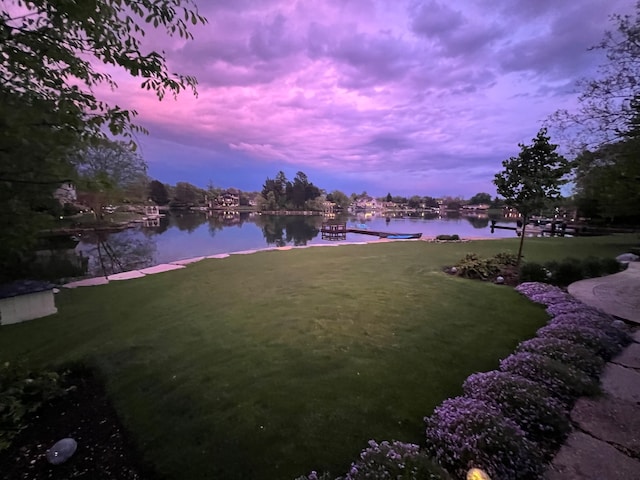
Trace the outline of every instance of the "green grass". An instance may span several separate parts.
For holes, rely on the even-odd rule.
[[[445,398],[461,393],[461,384],[471,372],[493,369],[522,340],[530,337],[547,320],[543,310],[506,287],[455,278],[440,272],[443,265],[453,264],[467,252],[489,255],[517,248],[517,239],[453,244],[411,242],[264,252],[203,261],[178,271],[103,286],[64,291],[57,296],[58,315],[0,329],[0,361],[26,359],[34,367],[80,361],[98,368],[120,415],[149,462],[170,479],[288,479],[315,469],[343,473],[370,438],[422,442],[424,417]],[[638,239],[628,236],[587,239],[526,239],[526,259],[538,261],[590,255],[618,255]]]

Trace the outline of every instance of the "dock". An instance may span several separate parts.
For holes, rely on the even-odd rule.
[[[351,233],[375,236],[381,238],[404,239],[416,239],[421,238],[422,233],[402,233],[377,231],[356,227],[349,227],[345,224],[324,224],[323,222],[321,229],[322,237],[328,239],[346,239],[346,234]]]

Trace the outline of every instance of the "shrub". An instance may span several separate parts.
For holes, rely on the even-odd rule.
[[[576,311],[555,316],[551,321],[549,325],[562,325],[593,328],[600,331],[617,344],[621,346],[627,346],[631,341],[631,337],[625,331],[618,328],[613,324],[614,318],[604,313],[590,310],[584,311]]]
[[[460,260],[456,266],[457,267],[458,275],[466,278],[475,279],[487,279],[496,275],[500,272],[500,268],[493,259],[480,258],[475,253],[470,253]]]
[[[295,480],[333,480],[333,477],[328,473],[319,474],[317,473],[319,472],[313,471],[308,475],[304,475],[296,478]]]
[[[528,379],[541,384],[548,389],[551,394],[566,405],[571,405],[579,396],[593,395],[599,392],[599,385],[597,380],[587,375],[576,368],[543,355],[526,352],[517,352],[500,361],[500,370],[522,376]]]
[[[572,366],[583,372],[596,380],[604,367],[604,361],[590,350],[588,348],[565,339],[546,337],[537,337],[520,343],[515,352],[528,352],[543,355]]]
[[[614,258],[605,258],[601,260],[602,266],[602,273],[607,275],[617,273],[625,269],[627,267],[622,265]]]
[[[537,332],[538,337],[557,338],[567,340],[586,347],[605,361],[610,359],[622,350],[622,345],[619,344],[605,333],[595,328],[569,324],[552,323],[539,329]]]
[[[475,466],[483,469],[493,478],[504,480],[519,479],[537,479],[542,472],[543,466],[542,456],[536,445],[527,438],[523,430],[512,420],[504,416],[498,408],[492,403],[470,397],[455,397],[445,401],[435,409],[432,416],[425,418],[426,426],[427,452],[434,456],[438,463],[454,474],[463,478],[468,468]]]
[[[10,446],[12,440],[18,433],[29,425],[29,415],[39,409],[43,404],[52,399],[62,395],[67,391],[61,384],[63,377],[56,372],[32,372],[20,365],[14,365],[7,362],[0,366],[0,451]]]
[[[575,301],[575,300],[572,296],[556,287],[556,290],[551,290],[545,293],[532,294],[529,298],[533,301],[547,306]]]
[[[390,442],[384,441],[379,444],[373,440],[369,440],[369,447],[361,452],[360,459],[352,464],[349,473],[344,477],[340,477],[335,480],[364,480],[368,479],[385,480],[411,480],[415,479],[436,480],[446,480],[451,479],[447,472],[433,462],[425,452],[420,450],[419,445],[394,441]]]
[[[456,241],[460,240],[460,239],[459,235],[455,234],[451,235],[440,235],[436,236],[436,240],[445,241]]]
[[[590,312],[594,315],[599,315],[605,313],[597,309],[586,305],[575,298],[572,298],[567,301],[563,303],[562,302],[547,306],[546,311],[551,317],[555,317],[561,315],[569,313],[584,312],[585,315],[588,312]]]
[[[503,414],[517,423],[532,441],[536,442],[542,449],[549,453],[555,450],[566,437],[570,430],[570,425],[568,412],[563,404],[551,396],[548,390],[539,384],[521,376],[510,373],[497,371],[474,374],[467,378],[463,386],[464,391],[467,396],[496,404]]]
[[[496,263],[500,265],[509,266],[516,266],[518,263],[518,258],[516,254],[509,252],[500,252],[493,257]]]
[[[544,282],[548,280],[547,275],[547,271],[541,264],[533,262],[526,262],[521,265],[519,273],[519,278],[521,282]]]
[[[534,295],[546,293],[556,291],[558,288],[547,283],[537,282],[523,282],[514,289],[525,296],[529,298]]]
[[[582,260],[582,270],[584,278],[592,278],[601,276],[603,272],[604,268],[602,261],[595,257],[591,256]]]
[[[553,284],[565,286],[580,280],[584,278],[583,268],[580,261],[574,258],[567,258],[558,263],[557,266],[548,263],[547,267],[552,273],[551,280]]]

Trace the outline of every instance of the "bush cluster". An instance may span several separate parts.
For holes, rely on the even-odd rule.
[[[501,272],[504,267],[516,265],[517,261],[517,256],[509,252],[501,252],[492,257],[487,258],[483,258],[474,253],[469,253],[456,264],[457,275],[466,278],[473,279],[486,280],[495,278]]]
[[[545,282],[555,285],[565,286],[577,281],[587,278],[592,278],[619,272],[624,267],[613,258],[602,258],[588,257],[581,260],[574,258],[567,258],[559,262],[555,261],[547,262],[543,264],[532,262],[526,262],[521,266],[519,274],[521,282]]]
[[[455,234],[451,235],[446,235],[443,234],[436,236],[436,240],[441,241],[459,241],[460,239],[459,235]]]
[[[55,372],[32,372],[21,365],[15,365],[7,362],[0,366],[0,451],[9,447],[14,437],[21,431],[29,425],[30,416],[46,402],[62,395],[68,391],[62,385],[63,376]]]
[[[518,286],[517,291],[534,301],[546,306],[551,319],[547,325],[538,330],[536,337],[519,344],[514,353],[501,361],[499,370],[469,375],[463,386],[464,395],[446,400],[425,420],[426,445],[422,450],[416,445],[393,442],[370,443],[346,475],[335,480],[388,479],[436,479],[463,478],[470,467],[483,468],[492,478],[504,480],[524,480],[540,478],[547,462],[570,432],[569,410],[579,396],[596,394],[599,389],[598,378],[607,359],[616,354],[631,340],[628,334],[614,325],[611,316],[581,303],[557,287],[542,283],[528,282]],[[313,473],[298,480],[329,480],[334,477]]]

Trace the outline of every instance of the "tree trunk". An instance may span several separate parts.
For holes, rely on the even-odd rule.
[[[522,253],[526,227],[528,220],[526,216],[523,216],[522,228],[520,237],[520,241],[518,254],[517,259],[517,265],[519,268],[521,261]]]

